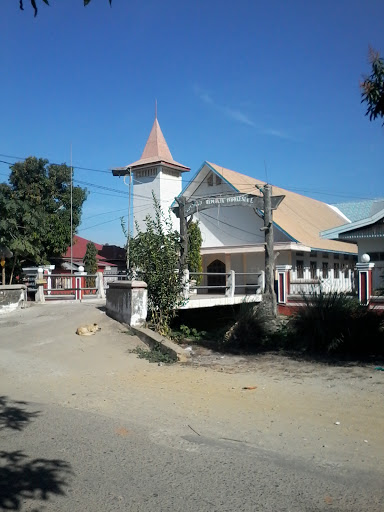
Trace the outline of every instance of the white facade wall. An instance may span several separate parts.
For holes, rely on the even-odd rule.
[[[222,207],[211,208],[194,214],[194,219],[199,221],[203,240],[202,247],[212,247],[231,246],[255,244],[260,244],[264,243],[264,233],[260,229],[264,224],[263,220],[254,212],[253,208],[246,206],[236,206]],[[275,242],[286,242],[290,241],[289,237],[275,227],[274,232]]]

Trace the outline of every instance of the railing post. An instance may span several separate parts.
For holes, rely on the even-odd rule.
[[[265,290],[265,272],[261,270],[260,275],[258,278],[258,284],[260,288],[260,292],[263,294]]]
[[[227,286],[225,294],[225,296],[232,298],[234,297],[235,293],[235,271],[231,269],[227,275]]]
[[[103,277],[103,273],[101,272],[97,272],[96,282],[97,292],[97,297],[101,299],[105,299],[105,293]]]
[[[184,299],[188,299],[189,297],[190,288],[189,271],[188,269],[183,269],[182,272],[183,273],[182,278],[182,295]]]
[[[287,297],[290,293],[290,271],[293,267],[290,265],[276,265],[276,269],[278,278],[278,285],[277,302],[280,304],[286,304],[287,301]]]

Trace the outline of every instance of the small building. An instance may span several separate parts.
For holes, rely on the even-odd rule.
[[[343,203],[335,205],[345,216],[348,223],[320,232],[323,239],[347,242],[356,244],[358,252],[359,262],[364,254],[368,254],[370,263],[374,264],[372,271],[372,287],[373,291],[384,290],[384,199],[376,199],[363,201],[347,203]]]

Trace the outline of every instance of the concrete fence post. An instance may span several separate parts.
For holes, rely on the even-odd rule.
[[[35,283],[37,287],[37,290],[35,294],[35,302],[38,303],[44,303],[45,301],[44,290],[44,286],[46,282],[42,268],[38,268],[38,274]]]
[[[277,299],[277,304],[286,304],[288,295],[290,294],[290,270],[292,269],[292,265],[276,265],[277,279],[278,288]]]
[[[226,297],[230,297],[233,298],[235,294],[235,271],[231,269],[227,275],[227,286],[225,294]]]
[[[359,300],[362,305],[368,305],[372,294],[372,272],[375,265],[374,263],[368,263],[357,263],[356,268],[358,272],[358,294]]]
[[[145,326],[148,308],[147,301],[147,284],[142,281],[116,281],[109,283],[109,287],[106,291],[106,309],[107,315],[120,322],[125,323],[131,326]]]
[[[101,272],[97,272],[96,282],[97,292],[97,297],[101,299],[105,299],[105,291],[104,286],[103,273]]]

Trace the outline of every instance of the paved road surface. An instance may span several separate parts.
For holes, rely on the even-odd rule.
[[[225,512],[242,511],[341,512],[384,511],[383,467],[366,464],[360,454],[353,465],[316,456],[308,457],[308,451],[297,448],[296,454],[276,441],[274,449],[263,447],[249,431],[246,441],[237,424],[217,412],[215,418],[194,405],[196,397],[189,393],[187,385],[172,391],[161,391],[161,387],[167,388],[168,367],[153,366],[128,351],[140,344],[138,339],[127,334],[122,326],[105,316],[102,310],[90,304],[48,304],[0,317],[0,422],[0,444],[2,464],[0,471],[0,509],[28,511],[131,511],[210,511]],[[73,333],[78,325],[96,321],[103,329],[95,336],[81,339]],[[172,370],[181,373],[186,383],[196,375],[196,369]]]

